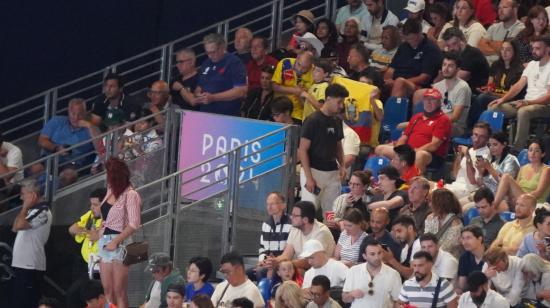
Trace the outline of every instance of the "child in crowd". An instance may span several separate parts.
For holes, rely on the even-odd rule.
[[[162,140],[159,136],[155,128],[153,128],[154,118],[152,117],[145,119],[144,118],[152,115],[151,111],[147,109],[142,110],[142,120],[138,121],[131,131],[128,127],[124,133],[124,138],[122,144],[122,150],[119,154],[119,158],[120,158],[126,161],[132,160],[144,154],[152,152],[161,148],[163,144]]]
[[[329,84],[329,77],[332,72],[332,66],[329,61],[324,59],[320,59],[314,63],[313,76],[314,83],[306,93],[306,91],[302,91],[301,97],[305,99],[304,105],[303,116],[304,121],[305,118],[314,112],[320,109],[325,100],[325,91]]]
[[[301,287],[303,282],[303,278],[295,266],[291,261],[284,261],[279,263],[275,270],[275,274],[273,275],[271,285],[272,285],[271,290],[271,296],[275,297],[277,289],[283,282],[288,281],[293,281],[297,283]],[[268,277],[271,275],[268,273]]]

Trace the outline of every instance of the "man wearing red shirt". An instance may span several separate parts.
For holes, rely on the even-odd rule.
[[[416,152],[415,164],[422,174],[425,171],[427,166],[430,165],[436,168],[442,167],[447,150],[451,134],[451,124],[450,120],[441,110],[441,100],[442,96],[438,89],[427,89],[423,96],[424,112],[413,115],[402,135],[395,144],[397,146],[407,144],[413,148]],[[377,155],[385,156],[391,159],[395,156],[394,146],[390,144],[378,146],[375,151]]]
[[[248,79],[248,90],[260,87],[261,71],[265,66],[271,66],[275,67],[278,62],[276,59],[269,55],[267,55],[267,51],[269,47],[267,39],[264,37],[256,35],[253,38],[251,42],[251,55],[252,59],[246,64],[246,67]]]

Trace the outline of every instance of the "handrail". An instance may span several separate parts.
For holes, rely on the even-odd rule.
[[[100,140],[107,136],[126,129],[127,128],[131,127],[137,123],[144,120],[151,119],[158,115],[167,114],[167,110],[163,110],[159,112],[147,116],[128,123],[113,130],[109,131],[99,134],[94,137],[90,139],[85,140],[70,146],[65,150],[72,150],[84,145],[91,143],[95,141]],[[21,168],[0,175],[0,180],[14,175],[19,172],[23,171],[33,165],[39,163],[61,156],[61,152],[55,152],[42,157],[21,167]],[[88,155],[87,153],[84,157]]]
[[[0,108],[1,113],[14,113],[0,124],[6,126],[5,131],[9,129],[9,133],[15,137],[11,140],[21,140],[36,133],[36,131],[28,132],[35,129],[40,123],[33,118],[23,124],[15,121],[20,115],[18,111],[23,108],[27,110],[31,109],[37,112],[42,108],[44,110],[43,115],[38,118],[45,122],[54,115],[58,114],[72,95],[85,92],[92,92],[91,99],[95,97],[93,88],[99,86],[98,80],[102,80],[104,75],[110,72],[119,72],[124,75],[130,72],[136,75],[125,83],[130,86],[159,74],[160,79],[169,80],[172,76],[174,67],[172,59],[177,45],[187,40],[186,46],[197,46],[201,44],[202,36],[208,33],[215,32],[222,33],[226,36],[238,28],[260,22],[264,19],[271,24],[271,32],[269,26],[260,25],[253,31],[257,32],[269,31],[269,40],[279,40],[282,33],[286,33],[289,26],[287,22],[289,13],[311,3],[310,8],[317,10],[325,6],[324,13],[329,12],[337,0],[302,0],[295,2],[280,0],[273,0],[213,24],[169,42],[142,52],[128,58],[118,61],[98,70],[38,93],[32,96],[10,104]],[[146,72],[141,73],[140,70],[158,65],[154,73]],[[251,18],[238,23],[234,22],[247,16]],[[267,15],[261,12],[272,8]],[[143,65],[140,60],[148,62]],[[86,81],[93,78],[93,82]],[[77,83],[83,83],[80,87]],[[34,106],[42,106],[35,109]],[[141,87],[141,83],[136,86]]]

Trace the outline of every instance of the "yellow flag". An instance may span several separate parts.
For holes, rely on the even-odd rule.
[[[335,84],[339,84],[345,87],[349,93],[349,94],[344,103],[345,112],[344,116],[344,120],[359,136],[362,144],[367,144],[375,147],[378,143],[378,137],[380,129],[380,122],[375,119],[374,116],[370,96],[372,92],[377,87],[365,83],[356,81],[339,76],[335,76],[332,81]],[[381,102],[377,101],[378,106],[381,107]]]

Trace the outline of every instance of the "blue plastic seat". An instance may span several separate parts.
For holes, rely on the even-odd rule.
[[[515,213],[513,212],[507,212],[509,211],[500,213],[500,217],[504,220],[510,222],[508,221],[513,221],[515,218]]]
[[[423,102],[422,104],[421,102],[414,105],[413,114],[413,115],[419,113],[423,112],[424,110]]]
[[[521,167],[529,163],[528,156],[528,150],[526,149],[522,149],[519,153],[517,157]]]
[[[490,126],[493,133],[502,131],[504,120],[504,113],[497,111],[492,111],[486,110],[479,117],[478,121],[482,121],[487,122]],[[472,141],[470,136],[465,137],[454,137],[452,140],[453,143],[457,145],[464,145],[470,147],[472,146]]]
[[[391,136],[395,136],[396,133],[392,133],[397,129],[398,124],[406,121],[407,117],[408,107],[409,102],[408,98],[404,98],[390,97],[386,102],[384,108],[384,117],[381,124],[382,129],[381,134],[386,137],[382,139],[386,139],[391,138]],[[386,142],[388,140],[382,140],[382,142]]]
[[[395,128],[397,129],[391,131],[391,137],[392,141],[397,141],[401,136],[403,132],[403,129],[399,128]]]
[[[367,160],[364,167],[364,170],[368,169],[372,171],[372,175],[376,178],[378,177],[378,174],[381,169],[386,166],[390,164],[390,160],[384,157],[380,156],[372,156],[367,159]]]
[[[472,207],[464,213],[464,216],[463,221],[465,226],[470,224],[473,218],[477,217],[479,216],[479,212],[477,208],[476,207]]]
[[[484,121],[488,123],[491,127],[492,132],[494,133],[502,131],[504,122],[504,115],[502,112],[496,111],[492,111],[486,110],[481,115],[480,114],[479,121]]]

